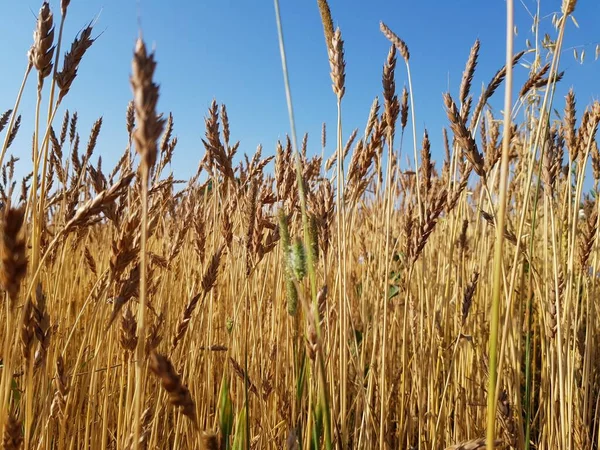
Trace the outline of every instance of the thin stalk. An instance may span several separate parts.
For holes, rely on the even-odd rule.
[[[389,288],[388,275],[390,271],[390,260],[389,256],[390,250],[390,235],[392,208],[392,187],[391,172],[393,149],[393,137],[390,129],[387,136],[388,143],[388,150],[386,170],[386,179],[384,207],[385,221],[385,248],[384,252],[385,264],[385,272],[383,277],[384,289],[383,305],[382,346],[381,361],[380,384],[380,395],[381,399],[380,412],[379,448],[383,449],[385,445],[385,429],[386,397],[385,392],[386,370],[387,317],[388,306]],[[417,180],[417,187],[419,185]]]
[[[0,167],[2,167],[3,162],[8,146],[9,139],[12,132],[17,115],[17,113],[21,100],[28,77],[34,65],[29,61],[27,67],[16,99],[11,117],[6,133],[0,156]]]
[[[340,404],[342,444],[345,448],[346,440],[346,407],[347,377],[346,370],[348,363],[347,347],[348,337],[348,308],[345,300],[346,284],[346,269],[345,265],[346,257],[346,245],[345,198],[343,149],[342,130],[341,99],[338,97],[337,108],[337,175],[336,179],[337,189],[337,199],[338,203],[337,212],[337,227],[338,249],[337,247],[339,261],[338,268],[338,278],[340,285],[338,292],[339,296],[339,304],[341,308],[342,317],[340,329]]]
[[[139,446],[139,439],[141,431],[141,416],[144,394],[143,390],[144,370],[144,348],[146,332],[145,314],[146,304],[146,296],[147,254],[146,256],[147,242],[148,206],[148,191],[149,169],[148,164],[142,163],[142,200],[141,236],[140,245],[140,285],[139,302],[137,324],[139,331],[136,352],[136,362],[134,422],[134,450],[138,450]]]
[[[532,406],[531,404],[532,396],[532,367],[533,361],[532,356],[533,296],[532,268],[529,266],[528,275],[528,289],[526,311],[527,322],[526,327],[527,332],[526,339],[525,370],[525,399],[524,403],[525,409],[525,429],[524,446],[525,450],[530,450]],[[542,152],[539,164],[535,197],[533,205],[533,212],[531,228],[531,233],[529,249],[529,254],[533,255],[534,248],[535,232],[537,228],[537,215],[538,203],[541,181],[541,171],[544,156]]]
[[[414,160],[415,164],[414,168],[416,180],[416,186],[420,186],[419,164],[417,146],[416,128],[415,115],[415,105],[413,95],[413,89],[412,80],[409,62],[406,60],[407,74],[408,78],[410,101],[411,105],[411,116],[413,139]],[[421,224],[423,220],[423,206],[420,191],[420,189],[416,189],[417,193],[418,208],[419,218],[419,223]]]
[[[514,7],[513,0],[507,0],[506,49],[506,72],[505,87],[503,144],[501,162],[499,197],[494,255],[493,279],[489,347],[489,376],[487,410],[487,427],[486,440],[487,450],[495,449],[496,388],[497,378],[497,358],[500,303],[502,276],[502,267],[504,236],[504,228],[506,216],[507,191],[510,147],[510,129],[511,121],[510,114],[512,99],[513,69],[512,65],[513,51]]]

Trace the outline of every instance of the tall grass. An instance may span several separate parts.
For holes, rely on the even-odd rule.
[[[3,449],[78,449],[421,448],[442,449],[523,448],[600,449],[600,399],[598,285],[598,232],[600,155],[596,138],[600,115],[600,103],[577,107],[575,90],[557,99],[563,39],[576,2],[565,0],[554,22],[556,38],[539,39],[525,51],[513,51],[510,3],[508,12],[506,61],[480,93],[475,91],[478,59],[487,43],[474,41],[457,94],[446,92],[440,99],[449,120],[439,152],[425,129],[419,150],[415,104],[420,100],[411,83],[410,45],[382,21],[382,42],[388,41],[389,51],[383,54],[382,92],[365,113],[365,132],[356,130],[344,141],[343,103],[346,71],[343,35],[326,0],[317,0],[314,13],[321,15],[337,113],[333,143],[328,145],[325,125],[320,140],[296,135],[287,62],[278,0],[274,4],[290,118],[291,137],[277,142],[274,156],[258,147],[254,154],[242,154],[242,143],[231,141],[232,127],[226,106],[213,101],[205,115],[204,154],[192,179],[181,181],[168,169],[177,146],[176,117],[156,110],[159,88],[153,72],[161,54],[149,54],[141,36],[132,46],[132,99],[124,113],[128,138],[118,164],[107,169],[95,152],[103,121],[95,122],[84,148],[76,111],[55,117],[95,45],[92,24],[81,31],[65,54],[60,54],[69,1],[60,2],[60,30],[55,40],[53,11],[49,3],[42,4],[23,81],[10,110],[0,116],[3,147],[0,156],[0,283],[6,299],[0,313],[0,426]],[[13,145],[21,123],[21,99],[31,75],[37,73],[35,117],[23,117],[34,125],[31,174],[16,180],[16,167],[27,166]],[[402,168],[400,157],[407,127],[413,137],[412,170]],[[398,54],[405,63],[408,89],[396,92]],[[512,75],[522,63],[530,72],[521,87]],[[506,92],[502,114],[491,107],[502,90]],[[48,116],[42,121],[40,104],[48,100]],[[441,165],[432,159],[443,152]]]

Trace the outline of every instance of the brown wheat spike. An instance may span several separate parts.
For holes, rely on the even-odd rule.
[[[136,349],[138,337],[136,333],[137,331],[137,324],[134,316],[129,307],[126,307],[123,312],[121,319],[121,324],[119,336],[119,341],[124,351],[132,352]]]
[[[354,129],[350,136],[349,137],[344,147],[343,152],[343,156],[344,160],[346,158],[353,143],[357,135],[358,131],[358,129]]]
[[[225,207],[224,212],[221,217],[221,233],[223,237],[225,244],[230,251],[233,239],[233,232],[232,213],[234,209],[234,202],[230,201]]]
[[[204,217],[204,212],[201,204],[198,204],[194,213],[192,220],[194,231],[194,249],[199,258],[201,264],[204,262],[205,255],[206,237],[206,225]]]
[[[546,77],[548,78],[542,78],[538,80],[537,81],[534,87],[537,89],[543,88],[544,87],[548,84],[550,77]],[[562,80],[564,76],[565,73],[566,72],[562,71],[552,76],[552,82],[556,84]]]
[[[221,448],[219,442],[219,435],[213,432],[203,431],[200,438],[200,450],[218,450]]]
[[[394,103],[398,102],[396,95],[395,74],[396,60],[396,49],[393,43],[390,47],[386,61],[384,65],[382,79],[385,114],[388,127],[393,128],[397,115],[393,109],[395,109]]]
[[[21,115],[19,115],[15,121],[14,125],[10,133],[7,143],[7,148],[10,148],[20,128],[21,120]]]
[[[407,124],[409,107],[408,100],[408,91],[406,87],[405,86],[403,87],[401,105],[400,111],[401,125],[402,130],[406,129]]]
[[[225,150],[220,138],[219,125],[219,107],[214,99],[209,108],[208,116],[205,120],[205,133],[206,139],[202,139],[206,152],[206,167],[209,172],[213,173],[213,168],[216,167],[227,180],[235,181],[235,177],[232,166],[232,160],[234,153],[232,149],[228,155]]]
[[[165,128],[160,144],[160,149],[162,153],[166,152],[168,148],[171,139],[173,128],[173,117],[172,113],[169,113]]]
[[[467,158],[473,167],[475,171],[480,177],[485,178],[486,176],[483,157],[479,152],[475,141],[471,133],[467,128],[462,118],[459,113],[453,100],[449,93],[443,95],[449,121],[453,132],[458,143],[463,149]]]
[[[67,10],[71,0],[61,0],[61,13],[63,17],[65,17],[67,13]]]
[[[558,277],[558,290],[552,281],[552,286],[550,300],[546,308],[546,330],[549,337],[551,340],[555,337],[557,329],[557,303],[559,306],[562,304],[565,285],[565,279],[562,270],[559,270]]]
[[[219,268],[221,258],[224,248],[222,244],[215,252],[212,257],[209,265],[204,272],[201,284],[205,294],[208,294],[211,289],[215,286]]]
[[[492,79],[487,86],[485,90],[481,95],[475,108],[473,115],[473,119],[471,122],[471,127],[473,127],[478,123],[480,115],[484,107],[487,102],[493,95],[497,89],[503,81],[506,75],[506,66],[504,66],[499,70],[498,70]],[[516,65],[525,53],[525,51],[521,51],[514,56],[512,60],[512,66]]]
[[[600,120],[600,103],[596,102],[590,107],[586,108],[581,125],[578,131],[578,135],[577,139],[578,143],[578,153],[582,155],[586,154],[590,145],[594,141]]]
[[[597,207],[594,207],[592,211],[587,218],[587,219],[580,243],[580,248],[579,261],[582,272],[585,274],[589,258],[595,241],[598,222],[598,218]]]
[[[385,106],[385,114],[390,117],[390,106],[396,94],[396,81],[394,75],[396,68],[396,48],[393,43],[390,47],[387,58],[383,67],[382,83],[383,85],[383,98]]]
[[[544,193],[550,198],[552,198],[557,174],[555,168],[556,161],[555,154],[555,140],[556,130],[550,130],[546,145],[546,152],[543,159],[542,176],[544,184]]]
[[[257,205],[258,187],[258,183],[256,179],[251,179],[250,186],[246,199],[246,203],[244,209],[244,213],[246,221],[246,234],[245,236],[246,258],[245,262],[246,266],[246,276],[249,276],[251,272],[253,264],[253,239],[256,223]]]
[[[436,198],[432,200],[432,204],[428,209],[424,222],[420,228],[416,241],[414,249],[414,253],[412,259],[413,264],[417,260],[435,227],[447,201],[447,192],[444,188],[436,193]]]
[[[421,156],[421,160],[422,160],[420,169],[422,173],[421,180],[424,198],[427,198],[432,186],[432,178],[433,166],[431,158],[431,152],[430,143],[427,131],[425,129],[422,143]]]
[[[152,406],[148,406],[142,414],[141,419],[141,431],[138,443],[139,444],[138,448],[142,450],[146,450],[148,447],[148,441],[150,437],[152,429],[152,422],[154,415],[154,411]],[[135,438],[135,434],[132,432],[129,436],[126,443],[125,448],[131,450],[135,448],[134,442]]]
[[[2,448],[5,450],[20,450],[23,442],[22,429],[21,431],[22,425],[15,414],[9,413],[5,425],[2,442]]]
[[[593,177],[596,182],[600,179],[600,150],[598,144],[595,139],[592,143],[590,154],[592,162]]]
[[[184,336],[188,328],[192,313],[193,313],[199,301],[204,297],[204,293],[202,292],[192,297],[189,301],[185,308],[183,313],[182,318],[178,324],[175,336],[173,337],[172,344],[172,351],[176,348],[179,342]]]
[[[577,160],[577,151],[578,153],[577,140],[575,127],[576,115],[576,104],[574,92],[570,89],[566,97],[564,116],[564,130],[565,140],[571,161]]]
[[[410,54],[407,46],[405,42],[401,39],[393,32],[391,30],[384,22],[380,22],[380,30],[389,41],[395,46],[402,56],[406,63],[408,63],[410,58]]]
[[[3,130],[8,122],[13,110],[11,109],[9,109],[1,115],[0,116],[0,133]]]
[[[133,100],[131,100],[128,104],[128,106],[126,112],[126,128],[129,136],[131,139],[133,131],[135,127],[135,104]]]
[[[366,126],[365,130],[364,139],[366,140],[370,137],[372,130],[373,132],[374,127],[378,120],[379,106],[379,98],[375,97],[371,106]]]
[[[459,100],[462,106],[464,105],[469,95],[474,74],[477,65],[477,61],[480,47],[480,43],[479,39],[477,39],[471,49],[464,72],[462,77],[459,94]]]
[[[91,131],[87,147],[85,156],[83,162],[84,165],[88,163],[91,157],[96,146],[98,136],[100,132],[102,125],[103,120],[101,116],[93,125]]]
[[[561,8],[561,12],[566,16],[571,15],[574,11],[576,6],[577,0],[563,0],[562,3]]]
[[[545,64],[538,72],[532,72],[527,80],[521,89],[519,93],[519,97],[525,97],[532,88],[536,87],[540,80],[545,76],[548,71],[550,67],[550,63]]]
[[[38,72],[38,79],[40,84],[43,83],[43,79],[50,75],[53,67],[52,61],[55,48],[53,47],[54,33],[53,16],[48,2],[43,2],[42,6],[39,12],[36,28],[34,32],[34,42],[30,52],[30,57],[31,61]]]
[[[501,155],[499,143],[500,127],[499,122],[494,119],[490,111],[486,109],[486,114],[487,122],[491,124],[488,138],[486,141],[486,145],[484,149],[485,157],[485,165],[486,171],[490,172],[499,160]],[[482,123],[485,123],[485,119]]]
[[[71,117],[69,125],[69,140],[72,145],[75,138],[78,119],[78,113],[76,112],[75,111]]]
[[[21,282],[25,276],[27,268],[26,246],[24,238],[20,234],[24,220],[24,207],[14,208],[5,205],[0,224],[1,237],[0,246],[0,259],[2,264],[0,268],[0,283],[8,294],[10,299],[10,312],[14,311],[14,307],[16,303]]]
[[[55,80],[60,91],[59,96],[59,102],[67,95],[73,82],[77,75],[77,71],[83,57],[87,50],[90,48],[94,41],[95,40],[91,38],[92,28],[91,24],[82,30],[80,37],[76,37],[71,45],[71,49],[65,54],[62,71],[56,73]]]
[[[147,356],[155,350],[157,349],[161,342],[163,337],[162,332],[164,321],[164,317],[163,313],[160,313],[154,322],[150,325],[146,339],[145,346],[145,355]]]
[[[146,47],[142,39],[138,38],[136,45],[132,66],[132,74],[130,79],[134,95],[134,103],[137,121],[137,127],[133,134],[136,150],[140,155],[145,165],[149,171],[155,166],[157,155],[157,142],[163,130],[165,120],[157,115],[156,108],[160,90],[153,80],[156,63],[153,53],[147,54]]]
[[[59,355],[56,361],[56,375],[54,379],[55,391],[51,407],[50,415],[52,418],[63,417],[65,416],[67,399],[70,389],[70,381],[65,372],[63,357]]]
[[[332,38],[329,50],[330,74],[332,82],[332,86],[334,93],[338,98],[338,102],[343,98],[345,91],[345,72],[344,49],[343,47],[344,43],[341,36],[341,32],[339,28],[337,28]]]
[[[333,40],[334,32],[333,22],[329,5],[327,0],[317,0],[324,32],[326,45],[328,50],[331,48],[331,44]]]
[[[317,353],[319,349],[319,344],[317,336],[316,329],[314,324],[314,320],[307,320],[307,331],[305,339],[306,348],[309,358],[313,361],[315,360]],[[311,304],[311,309],[314,309],[315,304]]]
[[[475,271],[472,276],[471,281],[467,286],[464,293],[462,305],[462,324],[464,325],[468,316],[473,300],[474,295],[477,285],[479,278],[479,272]]]
[[[226,146],[230,152],[230,125],[226,105],[221,103],[220,114],[223,130],[223,134],[224,142]],[[231,157],[231,154],[227,155]]]
[[[34,330],[33,311],[32,313],[33,306],[30,300],[27,300],[23,308],[22,315],[20,339],[21,341],[21,348],[24,361],[27,366],[30,359],[35,331]]]
[[[68,130],[70,119],[70,114],[68,109],[67,108],[63,117],[63,121],[61,127],[61,131],[59,140],[61,149],[65,142]],[[61,158],[62,160],[62,155]]]
[[[258,396],[258,390],[255,385],[239,363],[232,357],[229,357],[229,360],[235,374],[243,381],[247,381],[249,387],[249,391],[253,393]]]
[[[70,221],[65,226],[62,233],[66,234],[77,227],[86,225],[89,220],[104,210],[106,206],[111,204],[124,193],[134,176],[133,172],[123,176],[123,177],[112,186],[98,194],[97,196],[89,200],[77,210]]]
[[[195,427],[197,427],[197,421],[196,417],[195,404],[187,387],[182,382],[179,376],[175,371],[171,363],[166,357],[154,352],[150,354],[150,362],[149,367],[152,372],[160,379],[162,386],[169,395],[170,404],[180,408],[182,414],[189,418]]]
[[[36,351],[34,367],[37,369],[45,363],[48,349],[50,345],[50,340],[51,336],[55,331],[56,326],[50,328],[50,318],[46,306],[46,297],[43,292],[41,283],[38,283],[35,294],[35,304],[33,304],[33,327],[35,335],[40,345],[37,351]]]
[[[464,218],[462,224],[461,231],[457,240],[457,243],[458,247],[462,253],[465,253],[467,249],[467,232],[469,223],[468,219]]]

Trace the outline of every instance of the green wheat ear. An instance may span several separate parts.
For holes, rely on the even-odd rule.
[[[306,253],[304,245],[300,238],[296,238],[292,247],[290,255],[290,263],[293,273],[298,281],[302,280],[306,275]]]
[[[286,276],[285,286],[286,290],[287,306],[288,315],[295,316],[297,312],[298,300],[298,295],[296,287],[293,280]]]

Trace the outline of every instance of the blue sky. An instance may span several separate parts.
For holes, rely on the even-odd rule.
[[[213,98],[228,106],[233,140],[241,140],[240,152],[253,153],[259,143],[264,145],[263,154],[273,154],[277,139],[283,138],[289,129],[272,1],[224,0],[213,1],[72,0],[65,29],[66,46],[83,26],[96,17],[95,35],[101,34],[82,62],[78,76],[63,106],[79,113],[82,145],[86,143],[91,125],[101,115],[104,121],[95,156],[102,155],[105,167],[112,167],[126,146],[125,111],[132,94],[129,82],[132,52],[138,32],[138,11],[145,40],[156,48],[157,68],[156,77],[161,93],[159,111],[173,113],[179,142],[172,167],[176,177],[186,178],[193,174],[204,151],[200,138],[204,135],[204,116]],[[477,94],[504,62],[505,2],[501,0],[406,1],[388,0],[329,0],[335,24],[341,28],[345,44],[346,66],[346,94],[343,101],[344,138],[355,128],[363,129],[373,97],[381,95],[381,69],[390,46],[379,30],[380,19],[405,40],[410,50],[416,108],[418,141],[427,126],[438,167],[442,159],[441,128],[447,124],[441,96],[449,87],[455,98],[469,50],[476,38],[481,40],[480,58],[473,89]],[[315,0],[300,1],[280,0],[298,133],[309,132],[309,153],[320,152],[320,131],[323,120],[330,131],[327,152],[332,154],[336,109],[320,17]],[[600,61],[594,61],[594,49],[600,38],[597,23],[600,12],[600,1],[580,0],[575,13],[580,29],[569,23],[564,46],[586,45],[587,60],[583,66],[574,61],[571,50],[564,53],[561,68],[567,71],[555,104],[562,109],[564,93],[571,85],[576,88],[579,109],[600,96]],[[11,108],[22,78],[40,1],[22,0],[3,3],[0,28],[4,64],[0,77],[0,110]],[[22,158],[23,170],[29,170],[36,77],[32,77],[22,103],[23,127],[11,151]],[[517,27],[516,49],[522,49],[530,35],[531,19],[525,7],[535,12],[536,1],[524,0],[515,2]],[[542,17],[560,10],[561,0],[542,0]],[[406,82],[405,66],[399,62],[396,79],[399,91]],[[527,76],[526,68],[517,68],[517,81]],[[59,0],[50,1],[59,22]],[[549,17],[542,26],[554,37]],[[412,137],[407,133],[404,149],[412,148]],[[496,95],[501,102],[502,88]],[[55,127],[60,127],[60,114]]]

